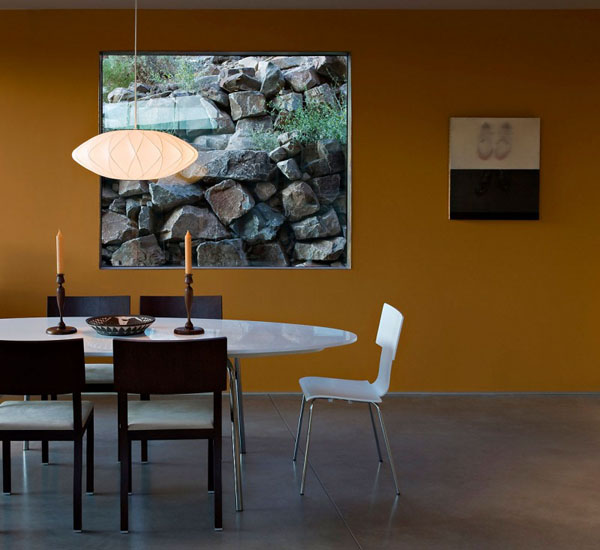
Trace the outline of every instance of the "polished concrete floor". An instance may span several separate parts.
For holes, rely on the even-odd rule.
[[[96,495],[84,497],[84,533],[71,532],[71,500],[72,446],[66,443],[51,443],[51,465],[41,466],[39,443],[32,443],[31,450],[23,454],[21,444],[13,443],[13,495],[0,497],[0,549],[184,549],[191,548],[352,549],[599,549],[600,543],[600,397],[590,396],[387,396],[384,409],[403,495],[395,499],[389,465],[378,463],[368,412],[364,405],[319,402],[315,411],[310,462],[305,497],[298,495],[301,460],[296,469],[290,459],[300,397],[288,395],[249,396],[245,399],[248,453],[244,457],[245,489],[245,512],[234,512],[230,438],[224,438],[224,531],[212,530],[212,498],[206,491],[206,446],[204,442],[153,442],[150,446],[150,464],[139,465],[139,450],[134,448],[133,494],[130,498],[130,534],[119,534],[118,469],[115,434],[115,397],[93,397],[97,414]]]

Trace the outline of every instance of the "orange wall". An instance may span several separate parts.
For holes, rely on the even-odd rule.
[[[226,317],[318,324],[348,329],[360,335],[357,345],[313,355],[246,361],[245,381],[247,391],[298,390],[297,377],[311,373],[344,376],[375,376],[378,347],[373,344],[381,303],[387,300],[405,313],[406,321],[391,388],[398,391],[600,390],[599,254],[600,156],[600,14],[596,12],[167,12],[141,12],[139,46],[147,50],[244,51],[350,50],[352,57],[353,113],[353,267],[350,271],[204,270],[196,272],[196,293],[223,294]],[[100,271],[98,267],[99,213],[98,178],[71,161],[70,150],[97,132],[98,51],[132,48],[132,14],[127,11],[36,12],[0,12],[0,155],[1,195],[0,284],[2,316],[43,315],[45,296],[54,292],[54,235],[60,226],[65,235],[67,288],[70,294],[130,293],[135,305],[141,293],[176,294],[182,290],[182,274],[175,271]],[[541,221],[447,221],[448,118],[452,116],[540,116],[542,121]]]

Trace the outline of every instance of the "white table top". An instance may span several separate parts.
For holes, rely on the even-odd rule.
[[[143,340],[173,340],[207,338],[225,336],[228,340],[228,356],[241,358],[316,352],[328,348],[352,344],[358,339],[353,333],[337,329],[315,326],[267,322],[232,320],[192,319],[193,325],[205,328],[205,335],[181,336],[173,334],[173,329],[184,324],[186,320],[178,318],[158,318],[144,335],[124,337],[128,339]],[[46,328],[58,324],[58,318],[35,317],[27,318],[0,319],[0,340],[32,341],[37,340],[54,340],[62,338],[84,338],[85,355],[89,357],[112,357],[112,337],[99,335],[85,323],[85,317],[68,317],[64,319],[66,324],[77,328],[78,332],[72,335],[58,336],[45,334]]]

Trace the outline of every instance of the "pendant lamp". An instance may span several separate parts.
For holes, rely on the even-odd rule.
[[[135,0],[134,35],[134,128],[129,130],[116,130],[96,135],[79,146],[72,152],[72,158],[85,168],[101,176],[122,180],[150,180],[170,176],[191,165],[198,157],[198,151],[188,143],[168,133],[151,130],[141,130],[137,128],[137,0]]]

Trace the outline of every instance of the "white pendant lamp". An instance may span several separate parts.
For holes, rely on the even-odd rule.
[[[114,179],[127,180],[157,179],[175,174],[192,164],[198,157],[198,151],[186,142],[168,133],[151,130],[141,130],[137,128],[137,0],[135,1],[134,60],[134,129],[112,131],[96,135],[79,146],[72,152],[72,158],[85,168],[101,176]]]

